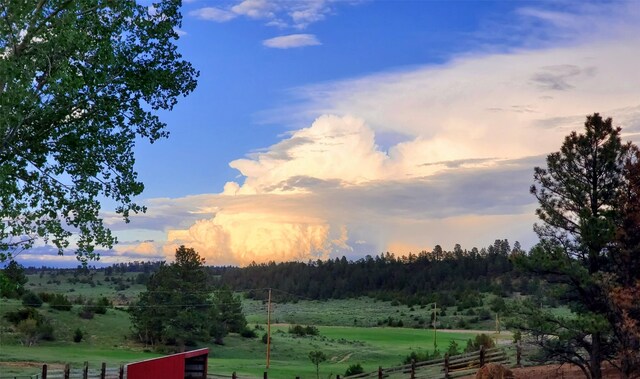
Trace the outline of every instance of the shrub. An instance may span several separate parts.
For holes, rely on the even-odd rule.
[[[253,330],[248,328],[244,328],[240,333],[241,336],[245,338],[257,338],[257,333]]]
[[[513,334],[513,343],[517,343],[521,341],[522,339],[522,334],[520,330],[516,330]]]
[[[345,372],[345,376],[357,375],[358,374],[364,373],[364,370],[360,363],[356,363],[349,366]]]
[[[106,314],[107,310],[107,307],[111,307],[112,303],[105,297],[101,297],[95,304],[93,301],[89,300],[84,307],[84,310],[94,313],[99,314]]]
[[[28,319],[33,319],[37,320],[42,317],[36,309],[32,307],[25,307],[12,312],[7,312],[4,316],[4,318],[14,325],[16,325],[22,321]]]
[[[22,305],[37,308],[41,307],[43,303],[42,299],[36,294],[34,292],[28,291],[22,297]]]
[[[14,325],[19,332],[23,335],[25,344],[29,346],[37,342],[39,339],[50,340],[54,340],[54,331],[50,321],[40,314],[35,308],[29,307],[25,307],[13,312],[7,312],[4,317],[6,319]]]
[[[448,347],[447,352],[450,356],[452,356],[460,354],[460,349],[458,344],[455,340],[451,340]]]
[[[45,303],[49,303],[53,297],[54,295],[54,294],[46,292],[39,292],[38,295],[43,302]]]
[[[72,307],[71,303],[65,295],[59,294],[55,294],[52,298],[49,303],[51,308],[57,310],[66,311],[70,311]]]
[[[305,327],[295,324],[297,325],[290,326],[288,332],[297,336],[303,337],[307,335],[310,335],[315,336],[319,335],[319,330],[314,326],[305,326]]]
[[[467,345],[464,352],[470,352],[479,350],[481,346],[486,349],[495,347],[495,343],[493,339],[489,336],[483,333],[483,334],[476,335],[475,339],[468,340]]]
[[[413,361],[417,362],[421,362],[428,361],[434,359],[441,358],[441,354],[439,350],[435,349],[430,355],[429,352],[416,352],[414,351],[410,354],[404,359],[403,364],[409,364]]]
[[[487,309],[483,308],[482,309],[478,311],[478,318],[481,320],[488,320],[492,318],[491,312]]]
[[[73,301],[74,304],[81,305],[85,303],[86,301],[86,300],[83,295],[78,295]]]
[[[81,342],[84,336],[83,332],[79,329],[81,328],[77,328],[74,333],[73,340],[76,344],[77,343]]]
[[[83,307],[79,313],[79,316],[84,319],[93,319],[94,315],[94,313],[90,310],[85,307]]]
[[[267,333],[265,333],[263,334],[261,339],[262,343],[267,344],[268,340],[270,342],[272,342],[272,338],[269,338]]]
[[[298,336],[305,336],[306,334],[304,329],[305,328],[300,325],[296,325],[290,326],[288,330],[289,333]]]
[[[315,336],[319,335],[319,331],[317,327],[310,325],[309,325],[304,328],[306,334],[309,335]]]

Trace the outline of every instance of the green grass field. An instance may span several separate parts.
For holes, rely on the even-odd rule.
[[[270,378],[315,378],[315,368],[307,357],[311,350],[322,350],[330,358],[319,367],[322,376],[343,374],[350,364],[360,363],[366,371],[375,371],[378,366],[389,367],[400,365],[406,356],[413,352],[431,352],[434,347],[434,330],[429,328],[430,308],[399,306],[367,298],[324,301],[301,301],[294,303],[272,304],[272,329],[271,364],[268,370]],[[109,309],[105,315],[97,315],[89,321],[77,316],[81,306],[75,305],[70,312],[52,310],[45,304],[39,311],[55,325],[55,341],[41,341],[31,348],[21,345],[19,336],[4,318],[0,318],[0,378],[15,375],[31,375],[39,372],[39,365],[46,363],[58,366],[65,363],[80,367],[87,360],[92,367],[98,367],[103,361],[112,366],[160,356],[135,342],[132,338],[128,313],[123,309]],[[202,345],[210,348],[209,372],[228,375],[235,371],[243,378],[260,378],[266,370],[266,345],[259,339],[245,339],[235,334],[225,337],[225,345]],[[69,283],[71,275],[53,276],[46,274],[30,276],[27,288],[35,292],[50,292],[63,293],[70,298],[81,296],[88,298],[106,296],[117,303],[124,298],[134,299],[143,286],[134,284],[134,275],[124,276],[129,288],[117,290],[111,281],[97,275],[93,277],[93,283]],[[244,299],[243,305],[250,327],[256,327],[259,338],[266,330],[266,303]],[[467,340],[476,334],[469,332],[448,332],[440,329],[437,334],[438,349],[445,351],[452,339],[464,348]],[[313,325],[319,328],[320,336],[295,337],[287,332],[290,324]],[[20,301],[4,299],[0,301],[0,316],[21,306]],[[405,327],[377,326],[381,320],[403,320]],[[77,327],[85,333],[83,341],[74,344],[72,336]],[[445,309],[450,321],[463,316],[457,315],[454,309]],[[509,339],[509,334],[502,334],[500,338]],[[30,366],[24,362],[36,362]]]

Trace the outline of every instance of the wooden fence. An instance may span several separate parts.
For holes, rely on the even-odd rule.
[[[498,347],[452,356],[447,355],[443,358],[388,368],[379,367],[377,371],[345,377],[337,375],[336,379],[442,379],[452,379],[473,374],[485,363],[494,363],[507,364],[519,366],[527,364],[523,356],[523,351],[528,353],[528,349],[524,349],[519,346],[513,345],[509,347]],[[24,377],[35,379],[126,379],[126,371],[123,364],[119,367],[107,367],[104,362],[99,368],[90,368],[87,362],[80,368],[72,368],[68,363],[64,369],[50,370],[45,363],[42,367],[41,374]],[[211,373],[207,374],[207,379],[243,379],[234,372],[230,375],[215,374]],[[269,379],[266,371],[263,375],[263,379]]]
[[[476,372],[481,366],[487,363],[497,363],[506,364],[510,362],[509,357],[504,349],[498,348],[485,349],[483,348],[478,351],[449,357],[447,353],[444,358],[409,364],[385,369],[380,367],[377,371],[355,375],[342,378],[343,379],[357,379],[374,378],[381,379],[385,378],[394,379],[406,378],[415,379],[425,378],[432,379],[451,379],[472,374]],[[340,379],[339,375],[336,379]]]
[[[126,377],[124,366],[107,368],[106,363],[102,363],[101,367],[96,369],[94,368],[90,368],[88,362],[85,362],[84,366],[80,368],[73,368],[68,364],[65,365],[64,369],[49,370],[48,365],[45,363],[42,367],[41,375],[36,375],[34,379],[125,379]]]
[[[337,375],[335,379],[381,379],[385,378],[392,379],[451,379],[474,374],[480,367],[486,363],[496,363],[514,365],[521,365],[523,361],[522,355],[523,349],[516,345],[507,348],[499,347],[488,349],[482,349],[477,351],[450,357],[447,355],[443,358],[428,361],[413,363],[401,366],[386,368],[379,367],[377,371],[344,377]],[[223,375],[208,373],[207,379],[242,379],[235,372],[230,375]],[[268,379],[268,373],[264,372],[263,379]],[[294,379],[300,379],[299,376]]]

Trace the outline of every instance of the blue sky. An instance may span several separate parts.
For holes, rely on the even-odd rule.
[[[493,1],[395,1],[267,0],[189,1],[183,5],[184,20],[178,44],[183,55],[200,71],[199,88],[172,111],[162,114],[172,136],[151,146],[142,140],[137,147],[137,169],[147,188],[139,200],[150,208],[147,214],[134,217],[129,225],[121,222],[105,207],[105,219],[122,241],[113,251],[103,251],[103,263],[171,257],[178,244],[193,246],[212,264],[244,264],[274,260],[303,260],[341,256],[354,259],[387,251],[400,255],[430,249],[437,243],[450,250],[456,242],[466,248],[487,246],[498,238],[518,239],[526,249],[534,244],[535,201],[528,193],[534,166],[543,164],[545,155],[558,149],[565,134],[581,127],[586,115],[598,111],[623,127],[625,138],[637,141],[640,130],[640,44],[640,4],[636,1],[595,2]],[[19,256],[27,264],[75,264],[71,253],[64,257],[47,256],[48,246],[40,246]]]

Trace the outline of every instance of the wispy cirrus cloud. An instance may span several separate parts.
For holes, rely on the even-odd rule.
[[[269,39],[263,41],[263,45],[267,47],[274,48],[283,49],[298,48],[302,47],[311,46],[321,45],[320,41],[317,39],[315,35],[309,34],[291,34],[293,35],[288,35],[276,37]]]

